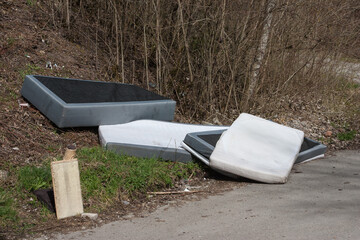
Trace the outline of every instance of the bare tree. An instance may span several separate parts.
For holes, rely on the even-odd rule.
[[[272,25],[273,13],[273,8],[274,10],[276,4],[276,0],[268,0],[266,7],[266,15],[259,44],[258,46],[256,55],[253,63],[249,80],[249,86],[247,91],[246,106],[247,107],[250,99],[252,96],[259,80],[260,74],[260,70],[262,66],[264,57],[268,47],[268,42],[271,29]]]
[[[66,0],[66,24],[69,31],[70,29],[70,1],[68,0]]]

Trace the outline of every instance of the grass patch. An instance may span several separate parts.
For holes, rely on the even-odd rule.
[[[347,130],[349,131],[342,132],[337,134],[337,138],[341,141],[349,141],[354,139],[356,135],[356,131],[354,130]]]
[[[40,167],[32,166],[26,166],[21,168],[19,172],[18,179],[18,186],[23,189],[27,190],[28,192],[43,188],[48,188],[51,186],[52,180],[51,172],[50,167],[49,165]]]
[[[350,89],[350,90],[354,89],[358,89],[360,86],[360,84],[359,84],[355,82],[350,81],[346,81],[343,85],[343,88],[346,89]]]
[[[32,6],[36,5],[36,0],[27,0],[26,3],[28,6]]]
[[[77,155],[80,162],[81,170],[81,182],[84,201],[97,202],[101,204],[110,203],[118,199],[136,198],[144,194],[148,191],[152,191],[172,187],[176,180],[188,178],[192,174],[198,172],[201,168],[195,163],[186,163],[188,164],[161,161],[157,159],[147,159],[124,156],[120,156],[112,152],[104,150],[98,147],[93,148],[84,148],[80,150]]]
[[[99,147],[87,148],[79,149],[77,155],[79,162],[82,193],[83,199],[87,206],[101,209],[121,199],[134,199],[140,197],[144,197],[147,191],[156,191],[162,189],[173,187],[174,183],[181,179],[187,179],[191,175],[200,172],[200,166],[196,163],[187,163],[187,164],[162,161],[158,159],[150,159],[131,157],[123,155],[119,155],[110,151],[106,151]],[[25,190],[28,192],[43,188],[48,188],[52,186],[52,178],[49,163],[44,163],[42,167],[29,166],[21,167],[18,172],[18,180],[17,184],[19,193]]]
[[[3,225],[3,226],[7,224],[4,224],[9,221],[12,222],[18,221],[17,220],[18,218],[17,213],[14,209],[14,202],[11,196],[11,194],[4,189],[0,187],[0,226]]]
[[[79,162],[81,184],[83,200],[86,211],[94,209],[98,211],[104,210],[111,205],[122,200],[132,200],[146,198],[146,192],[153,191],[162,190],[173,187],[176,182],[182,179],[188,179],[191,175],[195,175],[201,172],[200,166],[196,163],[188,163],[186,164],[162,161],[158,159],[149,159],[121,156],[112,152],[103,150],[101,147],[79,149],[77,155]],[[34,196],[31,192],[38,189],[47,188],[52,187],[52,182],[51,171],[49,161],[44,161],[43,165],[39,167],[33,166],[23,166],[12,170],[15,182],[10,190],[5,190],[0,187],[0,226],[6,226],[17,231],[27,231],[32,228],[35,222],[46,222],[55,215],[44,207]],[[25,205],[27,209],[36,209],[37,213],[24,218],[19,218],[18,215],[23,215],[22,208],[15,208],[16,205]]]

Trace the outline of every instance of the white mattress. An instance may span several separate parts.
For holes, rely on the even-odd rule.
[[[126,153],[126,149],[130,149],[127,147],[136,147],[136,156],[140,156],[149,157],[147,153],[152,152],[153,156],[150,157],[161,157],[166,159],[163,160],[177,160],[168,154],[169,152],[180,153],[186,153],[190,159],[191,155],[181,147],[181,143],[189,132],[205,131],[218,130],[228,128],[224,126],[210,126],[187,124],[183,124],[151,120],[138,120],[129,123],[113,125],[105,125],[99,126],[99,131],[100,141],[103,147],[111,145],[119,148]],[[168,155],[161,155],[161,153],[166,151]]]
[[[215,169],[262,182],[269,183],[285,183],[300,150],[304,136],[302,131],[281,125],[249,114],[243,113],[238,118],[231,126],[228,130],[224,132],[217,143],[213,152],[210,157],[210,166]]]

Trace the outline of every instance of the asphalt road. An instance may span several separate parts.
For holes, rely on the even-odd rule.
[[[208,240],[217,239],[324,239],[360,239],[360,150],[336,152],[335,156],[329,156],[325,158],[296,166],[292,173],[288,182],[282,185],[253,184],[233,190],[222,195],[212,196],[200,201],[188,202],[178,207],[163,207],[143,218],[136,218],[110,223],[98,228],[62,235],[54,236],[58,239],[147,239],[204,239]]]

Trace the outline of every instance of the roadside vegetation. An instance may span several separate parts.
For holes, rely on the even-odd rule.
[[[201,179],[209,171],[196,163],[187,164],[163,162],[156,159],[142,159],[116,155],[99,148],[97,128],[58,129],[32,105],[19,105],[28,102],[19,94],[25,75],[32,74],[121,82],[134,84],[174,99],[177,103],[175,121],[179,122],[230,125],[242,111],[254,114],[288,126],[303,130],[306,136],[325,143],[330,151],[360,147],[360,75],[353,74],[360,70],[360,6],[357,0],[319,0],[287,1],[283,0],[239,1],[220,0],[216,1],[195,0],[173,1],[55,0],[0,1],[0,171],[0,238],[18,238],[25,234],[42,232],[51,229],[55,231],[80,225],[85,226],[87,221],[79,218],[57,221],[55,215],[38,202],[32,191],[51,187],[50,163],[55,158],[60,160],[65,146],[75,142],[79,149],[78,154],[85,211],[107,213],[111,221],[129,210],[136,211],[151,200],[146,192],[178,189],[182,183],[195,178]],[[170,197],[166,196],[160,202],[168,201]]]
[[[115,204],[129,204],[135,200],[143,199],[149,196],[148,192],[152,192],[167,189],[175,189],[175,184],[181,181],[186,181],[190,178],[196,178],[202,174],[203,170],[197,163],[190,163],[186,164],[162,161],[158,159],[149,159],[121,156],[112,152],[104,150],[99,147],[79,149],[77,156],[79,163],[82,194],[85,209],[85,212],[100,212]],[[52,188],[52,180],[50,166],[50,162],[57,159],[46,159],[41,166],[24,166],[11,169],[10,173],[9,180],[0,186],[0,225],[2,228],[13,229],[19,233],[23,233],[30,229],[38,226],[47,221],[56,221],[56,216],[45,207],[38,202],[33,192],[34,190]],[[21,216],[21,212],[18,212],[19,202],[26,203],[26,208],[29,212],[29,216]]]

